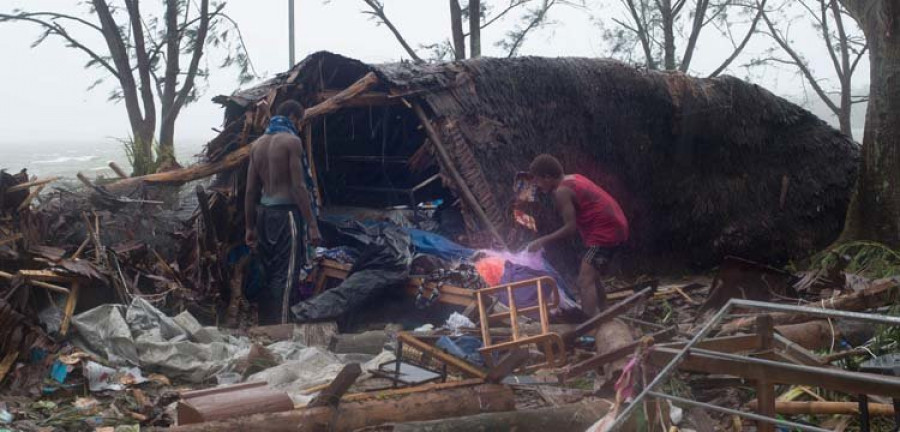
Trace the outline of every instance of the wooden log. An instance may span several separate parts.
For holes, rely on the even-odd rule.
[[[775,401],[775,412],[779,414],[792,415],[859,415],[859,406],[857,402],[806,401]],[[889,404],[869,403],[868,408],[870,415],[881,416],[893,416],[895,411],[893,406]],[[749,407],[755,410],[757,405],[756,401],[751,401]]]
[[[306,406],[309,408],[324,406],[337,406],[341,398],[348,389],[354,384],[356,380],[362,373],[362,369],[358,363],[353,363],[347,365],[341,370],[336,378],[317,396]]]
[[[529,432],[564,431],[584,431],[607,414],[612,404],[604,400],[591,400],[562,406],[507,412],[479,414],[479,415],[421,422],[409,422],[385,426],[382,431],[405,432],[504,431]]]
[[[894,280],[885,280],[877,283],[873,286],[862,291],[806,305],[810,307],[850,311],[862,311],[890,304],[896,300],[898,285]],[[781,312],[770,314],[777,325],[801,323],[816,320],[817,317],[796,313]],[[752,328],[755,322],[755,317],[745,317],[727,323],[722,326],[722,333],[734,333],[740,331],[746,331]]]
[[[456,185],[461,197],[490,232],[496,241],[505,248],[505,242],[499,232],[493,224],[465,181],[457,169],[441,139],[434,127],[422,108],[418,103],[413,103],[413,110],[419,119],[434,147],[438,156],[441,160],[443,165],[447,170]]]
[[[56,176],[43,179],[39,179],[32,181],[15,185],[10,187],[6,191],[6,193],[11,193],[23,191],[35,186],[41,186],[50,183],[59,179],[59,177]]]
[[[246,145],[226,155],[220,160],[213,163],[200,163],[185,168],[141,176],[123,179],[107,186],[108,189],[124,189],[134,187],[142,183],[165,184],[181,184],[211,176],[237,167],[248,159],[251,146]],[[352,85],[325,101],[306,110],[300,128],[311,122],[315,118],[332,113],[345,106],[358,95],[375,86],[379,81],[376,75],[370,72]]]
[[[827,348],[831,346],[833,339],[840,340],[841,336],[836,326],[830,325],[827,320],[817,320],[804,323],[776,326],[775,330],[785,338],[809,350],[818,350]]]
[[[472,415],[482,413],[511,411],[515,409],[515,400],[512,390],[504,386],[489,384],[412,394],[396,398],[376,399],[353,402],[343,402],[337,407],[321,407],[266,414],[260,414],[225,420],[175,427],[172,431],[189,432],[237,431],[250,430],[264,432],[308,430],[326,430],[340,432],[348,432],[362,428],[400,421],[425,421]]]

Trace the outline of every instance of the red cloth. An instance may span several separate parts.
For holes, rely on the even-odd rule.
[[[475,263],[475,267],[478,272],[484,281],[491,287],[499,285],[503,276],[506,260],[502,258],[489,256],[480,260]]]
[[[576,174],[565,178],[561,185],[574,191],[575,195],[576,225],[587,247],[595,246],[610,247],[619,245],[627,241],[629,234],[628,222],[621,208],[615,199],[599,186],[583,176]]]

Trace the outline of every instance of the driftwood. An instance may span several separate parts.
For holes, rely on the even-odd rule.
[[[886,305],[892,303],[896,298],[898,283],[892,280],[884,280],[875,283],[872,287],[856,293],[841,296],[831,299],[825,299],[807,306],[828,309],[851,311],[862,311]],[[816,317],[795,313],[771,313],[775,324],[780,325],[802,323],[817,319]],[[722,325],[722,332],[728,334],[752,329],[755,323],[755,317],[744,317]]]
[[[473,431],[505,431],[528,432],[563,431],[581,431],[586,430],[608,412],[611,404],[604,400],[593,400],[563,406],[507,412],[482,414],[472,416],[422,422],[410,422],[391,425],[379,430],[389,430],[395,432],[407,432],[426,431],[430,432]]]
[[[382,398],[359,401],[342,401],[338,407],[321,407],[276,413],[255,415],[222,421],[209,422],[173,428],[174,431],[191,432],[253,430],[263,432],[309,430],[327,430],[341,432],[347,432],[366,427],[401,421],[423,421],[465,416],[482,413],[512,411],[516,407],[512,390],[503,386],[486,384],[480,385],[416,393],[394,398]]]
[[[106,186],[110,189],[126,189],[134,187],[142,183],[171,184],[181,184],[207,177],[235,168],[244,162],[250,155],[250,146],[246,145],[222,157],[220,161],[209,163],[201,163],[180,169],[124,179]],[[316,118],[336,111],[345,105],[356,96],[367,91],[378,83],[378,77],[373,73],[368,73],[355,83],[323,102],[305,110],[303,119],[300,126],[301,128]]]

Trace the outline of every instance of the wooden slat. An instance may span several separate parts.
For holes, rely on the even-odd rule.
[[[400,332],[397,336],[400,341],[414,348],[424,352],[456,369],[464,372],[472,376],[482,379],[486,378],[488,373],[465,361],[417,339],[408,333],[404,332]]]

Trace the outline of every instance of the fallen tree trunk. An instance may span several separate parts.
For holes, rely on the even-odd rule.
[[[174,431],[191,432],[202,432],[250,430],[265,432],[308,430],[351,431],[362,428],[400,421],[423,421],[465,416],[481,413],[511,411],[516,407],[512,390],[504,386],[485,384],[474,386],[412,394],[396,398],[374,399],[355,402],[343,402],[337,407],[322,407],[267,414],[260,414],[221,421],[209,422],[173,428]]]
[[[890,304],[896,299],[898,284],[892,280],[879,281],[872,287],[856,293],[840,296],[833,299],[826,299],[806,306],[847,311],[862,311]],[[817,317],[796,313],[779,312],[770,314],[777,325],[802,323],[818,319]],[[722,334],[728,334],[752,330],[755,323],[755,317],[745,317],[727,323],[722,326]]]
[[[199,163],[189,167],[142,176],[126,178],[106,186],[110,190],[121,190],[136,186],[142,183],[171,184],[181,184],[200,179],[237,167],[249,157],[250,151],[250,145],[244,146],[226,155],[222,160],[212,163]],[[342,91],[321,103],[306,110],[300,128],[318,117],[337,111],[355,97],[369,90],[379,82],[378,76],[371,72]]]
[[[562,406],[509,412],[481,414],[472,416],[420,422],[409,422],[390,425],[380,429],[384,431],[407,432],[496,431],[539,432],[555,430],[565,431],[586,430],[608,412],[611,405],[607,400],[593,400]]]
[[[859,404],[855,402],[808,401],[776,401],[775,409],[777,414],[796,415],[859,415]],[[869,403],[868,410],[870,415],[879,416],[894,416],[894,407],[889,404]],[[756,401],[751,401],[749,405],[751,409],[756,409]]]

